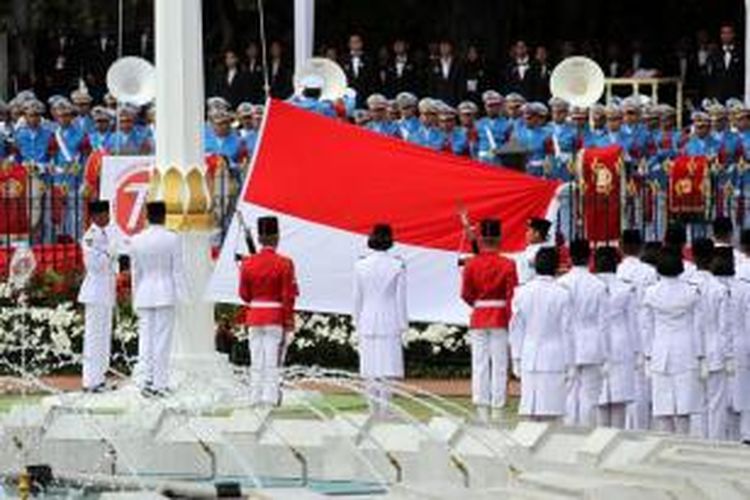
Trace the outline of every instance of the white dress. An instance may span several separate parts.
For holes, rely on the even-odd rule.
[[[354,279],[354,300],[353,317],[359,340],[360,374],[366,378],[386,377],[401,378],[404,374],[402,335],[408,327],[408,320],[406,300],[406,271],[404,261],[383,251],[377,251],[355,263]]]
[[[643,302],[644,312],[644,337],[646,341],[645,352],[651,359],[650,363],[653,391],[653,416],[686,416],[701,411],[701,395],[699,375],[699,360],[703,355],[703,346],[694,316],[699,296],[696,288],[681,278],[661,277],[657,283],[646,291]]]
[[[635,398],[635,365],[636,357],[640,350],[640,333],[637,328],[636,309],[637,296],[635,288],[630,286],[619,279],[613,274],[602,274],[600,276],[606,286],[604,333],[605,359],[608,369],[603,378],[602,389],[599,400],[599,404],[627,403]]]
[[[565,414],[566,406],[566,390],[565,383],[566,371],[573,363],[573,336],[570,323],[570,314],[571,302],[569,292],[555,281],[552,276],[538,276],[517,289],[512,304],[513,314],[510,325],[510,337],[512,356],[515,363],[520,363],[521,379],[521,399],[518,414],[537,416],[561,416]]]

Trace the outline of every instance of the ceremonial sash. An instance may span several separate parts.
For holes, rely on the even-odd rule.
[[[55,133],[55,139],[61,153],[66,163],[72,163],[74,160],[73,155],[69,149],[62,135],[62,129],[58,127]]]
[[[621,204],[623,173],[622,149],[618,144],[606,147],[585,149],[579,154],[578,167],[584,218],[584,228],[586,237],[593,242],[618,240],[621,229]]]

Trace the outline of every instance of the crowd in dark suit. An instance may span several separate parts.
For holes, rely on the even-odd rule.
[[[392,98],[402,91],[438,98],[453,106],[465,98],[478,103],[483,90],[496,89],[503,93],[517,92],[532,100],[545,101],[549,98],[548,81],[555,64],[569,55],[582,54],[594,58],[608,77],[627,77],[646,70],[654,70],[662,76],[678,76],[683,79],[688,96],[715,98],[723,102],[730,96],[742,96],[744,87],[744,56],[741,43],[730,25],[724,25],[715,39],[705,30],[699,31],[694,38],[684,37],[668,48],[634,39],[627,45],[586,41],[577,44],[562,42],[550,46],[542,45],[531,46],[522,40],[517,41],[501,56],[483,53],[479,44],[455,44],[448,40],[412,47],[407,39],[400,38],[374,52],[363,35],[353,33],[344,45],[327,44],[318,50],[318,55],[336,60],[345,71],[350,85],[358,92],[358,104],[362,105],[367,96],[376,92]],[[57,94],[67,95],[83,78],[97,102],[106,91],[105,80],[106,70],[117,57],[117,38],[112,32],[103,32],[86,37],[75,33],[59,31],[38,38],[35,51],[35,80],[13,80],[17,90],[33,87],[40,98]],[[220,95],[234,105],[244,101],[259,103],[265,99],[265,82],[259,44],[253,40],[242,50],[229,50],[215,57],[208,57],[206,65],[206,90],[209,95]],[[291,54],[280,41],[271,41],[268,51],[269,86],[272,97],[287,98],[292,92],[293,63]],[[123,53],[153,59],[153,33],[148,29],[126,35]]]

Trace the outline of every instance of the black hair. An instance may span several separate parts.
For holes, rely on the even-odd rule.
[[[595,271],[598,273],[616,273],[618,262],[619,261],[617,252],[614,247],[607,246],[605,247],[601,247],[596,249],[594,257],[595,263]]]
[[[543,247],[538,250],[535,258],[535,262],[534,262],[536,274],[542,276],[555,276],[559,262],[559,257],[557,249],[553,247]]]
[[[697,267],[702,270],[707,270],[710,268],[714,253],[715,246],[713,240],[706,238],[698,238],[692,242],[692,251],[693,259]]]
[[[584,239],[576,239],[570,243],[570,254],[573,265],[578,266],[583,266],[588,265],[591,253],[591,248],[588,240]]]

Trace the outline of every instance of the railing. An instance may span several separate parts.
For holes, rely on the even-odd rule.
[[[677,111],[677,124],[678,128],[682,129],[682,115],[684,105],[683,84],[682,79],[675,77],[667,78],[609,78],[605,79],[605,95],[607,103],[611,102],[613,97],[613,88],[618,87],[632,87],[632,94],[640,94],[641,87],[650,87],[650,92],[652,103],[659,103],[659,87],[675,85],[676,89],[676,98],[675,107]]]
[[[658,240],[662,238],[668,222],[677,219],[688,221],[691,238],[707,234],[707,226],[713,218],[719,215],[730,216],[734,222],[737,234],[749,219],[747,197],[750,192],[750,182],[744,183],[744,172],[733,185],[728,183],[726,171],[712,171],[709,177],[703,210],[698,213],[685,211],[682,215],[668,211],[665,186],[655,189],[654,182],[635,173],[635,169],[626,170],[621,197],[617,199],[611,197],[592,202],[583,197],[578,182],[574,180],[566,184],[560,192],[560,208],[557,215],[556,226],[561,236],[568,242],[577,237],[588,237],[584,215],[592,211],[595,222],[598,214],[607,214],[615,203],[619,209],[619,229],[636,228],[641,230],[647,240]],[[66,191],[53,181],[42,181],[34,174],[29,174],[24,181],[31,187],[22,197],[0,181],[0,281],[5,276],[13,247],[27,245],[35,249],[39,267],[61,272],[81,269],[81,254],[79,244],[88,224],[87,210],[88,198],[78,187]],[[214,198],[215,235],[214,246],[218,248],[223,242],[238,200],[236,185],[225,176],[216,183]]]

